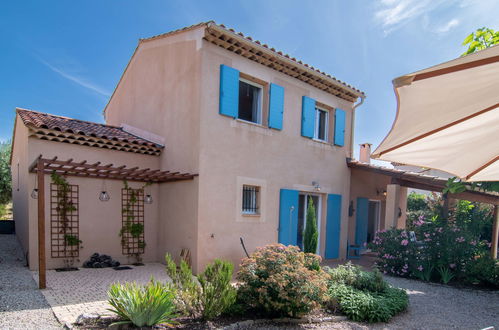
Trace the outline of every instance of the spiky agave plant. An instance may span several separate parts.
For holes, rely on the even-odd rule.
[[[113,323],[118,325],[131,323],[138,327],[147,326],[153,326],[159,324],[171,326],[175,324],[173,320],[176,316],[174,303],[175,291],[170,284],[163,284],[152,279],[145,285],[141,285],[134,282],[119,283],[115,283],[111,285],[108,291],[108,302],[113,307],[108,310],[119,316],[123,320]]]

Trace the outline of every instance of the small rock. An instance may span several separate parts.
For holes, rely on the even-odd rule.
[[[95,314],[87,314],[83,313],[85,314],[80,314],[77,318],[75,323],[80,325],[83,324],[87,323],[91,321],[95,321],[99,319],[99,315]]]

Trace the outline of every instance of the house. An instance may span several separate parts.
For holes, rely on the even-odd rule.
[[[244,256],[241,239],[249,251],[269,243],[302,245],[307,201],[312,201],[317,209],[319,236],[318,254],[327,259],[346,259],[348,244],[363,244],[379,229],[404,225],[404,188],[392,183],[390,173],[372,173],[380,170],[364,162],[353,161],[353,133],[355,112],[366,96],[361,91],[283,53],[223,26],[207,22],[149,38],[141,39],[104,111],[106,124],[91,123],[17,108],[12,157],[14,216],[19,237],[32,269],[60,267],[67,256],[66,231],[62,229],[57,209],[58,186],[51,183],[49,174],[54,172],[65,177],[71,187],[71,202],[78,206],[70,214],[70,233],[82,241],[81,248],[70,252],[77,255],[80,264],[95,252],[108,254],[122,262],[130,262],[130,256],[140,254],[145,262],[162,261],[166,252],[178,257],[182,251],[189,251],[193,269],[198,271],[215,258],[223,258],[238,264]],[[133,250],[125,248],[119,233],[128,221],[124,210],[131,199],[129,190],[124,187],[124,178],[139,196],[132,220],[144,225],[140,240],[130,238]],[[35,196],[42,186],[46,197]]]

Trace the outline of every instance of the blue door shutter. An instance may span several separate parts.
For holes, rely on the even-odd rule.
[[[314,134],[315,120],[315,100],[307,96],[303,96],[302,101],[302,118],[301,135],[309,138],[313,138]]]
[[[341,210],[342,196],[335,194],[329,194],[327,201],[327,209],[326,232],[326,242],[325,259],[335,259],[339,258],[340,239],[341,217]]]
[[[334,140],[334,144],[338,146],[344,146],[345,124],[346,115],[345,111],[340,109],[336,109],[335,112],[335,125]]]
[[[297,245],[298,221],[298,212],[299,192],[295,190],[281,189],[280,192],[280,201],[279,224],[278,239],[279,243],[286,245]]]
[[[239,93],[239,71],[235,69],[225,65],[220,65],[220,91],[219,112],[220,114],[236,118],[238,113]]]
[[[284,99],[284,87],[271,83],[270,86],[270,91],[269,114],[269,120],[268,124],[270,128],[279,129],[277,130],[282,130],[283,124]]]
[[[359,197],[357,200],[356,220],[355,241],[356,244],[362,246],[367,242],[368,224],[368,204],[369,202],[367,198]]]

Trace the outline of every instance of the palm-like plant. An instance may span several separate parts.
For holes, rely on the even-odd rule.
[[[171,326],[176,323],[172,320],[176,317],[174,304],[175,290],[168,284],[163,284],[151,278],[151,281],[145,285],[140,285],[134,282],[130,283],[116,283],[112,284],[108,291],[108,301],[112,308],[108,310],[118,315],[123,320],[113,324],[126,324],[131,323],[138,327],[147,326],[153,326],[159,324],[163,324]]]

